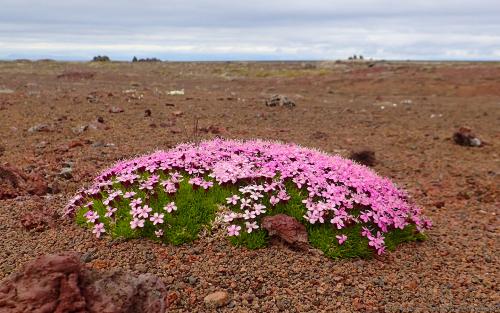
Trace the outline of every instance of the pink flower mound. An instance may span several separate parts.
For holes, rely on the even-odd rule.
[[[407,193],[397,188],[389,179],[379,176],[371,169],[348,160],[291,144],[286,144],[257,140],[243,141],[216,139],[198,144],[181,144],[169,151],[160,151],[133,159],[119,162],[99,175],[91,187],[78,193],[70,202],[66,208],[66,214],[72,214],[90,198],[97,196],[104,191],[109,197],[102,202],[106,205],[111,205],[115,197],[131,198],[132,228],[143,227],[143,223],[149,219],[156,225],[163,223],[163,214],[152,215],[149,208],[140,199],[134,199],[135,193],[112,189],[113,182],[119,182],[125,185],[139,184],[139,190],[150,191],[161,185],[165,192],[171,194],[176,192],[176,185],[182,178],[181,172],[189,177],[189,183],[194,187],[208,190],[215,184],[221,185],[238,183],[240,193],[227,199],[227,204],[237,209],[224,216],[224,221],[228,223],[240,222],[228,226],[228,236],[238,236],[241,231],[250,232],[258,228],[258,216],[266,212],[272,212],[272,206],[290,199],[284,184],[289,180],[299,189],[306,191],[308,198],[303,201],[306,209],[305,219],[310,223],[330,223],[339,230],[355,223],[376,225],[377,229],[369,230],[365,227],[361,235],[369,239],[369,245],[381,253],[385,251],[383,234],[394,228],[402,229],[413,223],[421,231],[432,226],[429,220],[422,216],[421,209],[408,201]],[[98,223],[99,216],[90,210],[86,217],[93,223]],[[161,181],[157,175],[159,171],[172,174],[169,179]],[[269,196],[270,209],[263,205],[261,201],[264,194]],[[99,223],[94,229],[97,237],[105,231]],[[172,201],[164,210],[169,213],[177,209]],[[145,171],[151,173],[146,180],[140,178]],[[338,238],[340,244],[349,239],[344,235]],[[353,216],[353,208],[362,210]],[[113,208],[109,207],[107,213],[113,215]],[[235,224],[246,225],[244,229]]]

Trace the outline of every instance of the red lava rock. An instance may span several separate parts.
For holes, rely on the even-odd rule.
[[[306,247],[308,244],[308,237],[307,232],[305,226],[292,217],[284,214],[276,214],[278,215],[264,217],[262,221],[262,227],[267,230],[270,236],[276,236],[282,239],[289,244],[294,245],[298,247]]]
[[[47,207],[39,203],[38,206],[32,209],[27,213],[23,215],[20,219],[21,224],[25,229],[29,230],[42,231],[49,227],[53,226],[55,222],[59,217],[58,212]]]
[[[121,113],[125,111],[122,108],[113,106],[113,107],[109,109],[109,112],[112,113]]]
[[[453,134],[453,139],[456,144],[464,146],[478,147],[483,145],[483,144],[480,139],[476,137],[470,128],[466,127],[460,127],[458,131]]]
[[[0,313],[15,312],[56,312],[60,313],[67,312],[86,312],[86,302],[78,286],[79,275],[81,268],[78,257],[74,254],[69,253],[58,255],[48,255],[38,258],[27,265],[22,272],[14,274],[9,277],[0,284]]]
[[[48,186],[43,177],[38,174],[31,174],[29,175],[24,173],[20,170],[9,166],[0,166],[0,200],[3,199],[14,198],[20,195],[26,194],[45,195],[48,191]]]
[[[367,149],[359,149],[361,150],[354,151],[350,154],[349,158],[361,164],[371,167],[375,165],[376,163],[375,152],[371,150]]]
[[[77,253],[66,253],[55,255],[45,255],[27,264],[23,270],[8,277],[0,284],[0,313],[15,312],[51,312],[60,313],[67,312],[82,313],[105,312],[109,313],[128,312],[165,312],[166,306],[166,288],[159,278],[151,274],[136,275],[118,270],[106,271],[97,271],[84,268]]]
[[[173,306],[179,302],[180,298],[179,293],[174,291],[175,292],[169,292],[166,297],[166,306],[169,307]]]

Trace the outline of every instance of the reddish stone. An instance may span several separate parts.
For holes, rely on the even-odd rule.
[[[0,284],[0,313],[23,312],[43,313],[48,312],[61,313],[65,312],[82,313],[104,312],[108,313],[129,312],[144,312],[163,313],[166,309],[166,289],[160,279],[151,274],[136,275],[118,270],[106,271],[98,271],[86,269],[81,265],[79,256],[75,253],[64,253],[57,255],[47,255],[40,257],[25,266],[24,270],[9,277]]]
[[[287,243],[301,247],[304,247],[308,245],[308,237],[307,232],[305,226],[292,217],[284,214],[276,214],[278,215],[264,217],[262,221],[262,227],[267,230],[270,236],[276,236],[282,239]]]
[[[0,200],[3,199],[14,198],[20,195],[30,194],[43,195],[48,192],[48,186],[43,177],[38,174],[31,174],[29,175],[16,168],[8,166],[0,166]]]

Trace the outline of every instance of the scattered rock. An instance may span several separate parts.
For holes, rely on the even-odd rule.
[[[433,207],[434,206],[439,209],[440,208],[444,207],[445,205],[445,201],[437,201],[433,203]]]
[[[105,122],[103,117],[102,116],[98,116],[100,117],[97,117],[96,121],[99,123],[104,123]]]
[[[464,146],[478,147],[483,145],[481,144],[483,144],[481,140],[475,136],[471,129],[467,127],[460,127],[458,131],[453,134],[453,139],[456,144]]]
[[[75,134],[81,134],[88,129],[88,125],[83,125],[76,127],[72,128],[72,132]]]
[[[278,215],[264,217],[262,221],[262,227],[267,230],[270,236],[276,236],[280,238],[289,244],[296,246],[300,248],[304,248],[308,246],[308,237],[307,232],[305,226],[292,217],[284,214],[276,214]]]
[[[14,93],[14,90],[6,88],[0,88],[0,94],[9,94]]]
[[[96,93],[89,93],[91,94],[87,95],[86,99],[88,103],[90,103],[95,104],[99,102],[99,98]]]
[[[166,312],[166,288],[159,278],[150,274],[134,275],[120,270],[100,271],[85,269],[81,263],[79,254],[69,252],[56,255],[46,255],[38,258],[25,266],[23,270],[8,277],[0,285],[0,312],[82,312],[105,312],[109,313],[128,312]]]
[[[150,109],[146,109],[144,113],[144,117],[149,117],[153,114],[152,113]]]
[[[48,132],[52,131],[51,127],[49,125],[45,124],[39,124],[34,126],[33,126],[28,129],[28,132],[32,133],[37,132]]]
[[[294,105],[296,105],[294,101],[285,96],[281,95],[273,95],[273,96],[266,100],[265,102],[266,106],[272,107],[277,106],[282,106],[291,108],[296,106]]]
[[[3,155],[6,150],[4,146],[0,145],[0,156],[4,156]]]
[[[38,204],[37,207],[30,209],[30,211],[22,216],[20,219],[21,224],[24,229],[29,230],[39,231],[43,231],[49,227],[53,227],[55,222],[59,217],[59,215],[56,210],[52,210],[42,204]]]
[[[72,172],[73,171],[72,167],[63,167],[59,174],[60,177],[66,179],[71,179],[73,177]]]
[[[172,114],[173,116],[178,117],[182,116],[183,114],[183,112],[179,110],[175,110],[177,111],[173,111]]]
[[[227,292],[223,291],[218,291],[213,293],[209,294],[204,298],[204,302],[207,307],[211,308],[215,308],[223,306],[227,304],[229,300],[229,296]]]
[[[44,179],[41,175],[33,173],[28,175],[16,168],[5,166],[0,166],[0,200],[3,199],[14,198],[21,195],[32,194],[41,196],[48,192],[48,186]]]
[[[185,94],[184,89],[180,89],[182,90],[172,90],[167,92],[167,95],[183,95]]]
[[[119,107],[114,106],[108,110],[110,111],[108,112],[113,113],[121,113],[125,111],[123,109]]]
[[[371,150],[367,149],[359,149],[361,150],[354,151],[350,154],[349,158],[359,163],[367,166],[372,167],[376,164],[375,152]]]

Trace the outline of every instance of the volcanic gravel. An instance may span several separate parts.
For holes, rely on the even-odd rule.
[[[493,63],[351,63],[315,62],[261,63],[61,63],[45,62],[0,62],[0,88],[14,91],[0,94],[0,163],[44,176],[51,192],[44,196],[22,194],[16,198],[0,200],[0,280],[19,269],[22,265],[39,255],[69,250],[80,252],[88,266],[101,269],[115,268],[152,273],[161,277],[169,288],[170,312],[500,312],[499,271],[499,164],[500,86],[500,65]],[[376,152],[375,170],[405,187],[435,224],[426,242],[401,245],[396,251],[370,260],[330,260],[316,250],[296,251],[278,242],[258,251],[232,247],[226,240],[207,238],[181,246],[161,245],[145,240],[96,239],[89,230],[79,228],[72,221],[60,217],[40,228],[26,230],[20,220],[29,212],[59,212],[77,189],[91,181],[95,174],[119,159],[170,147],[184,141],[215,137],[235,138],[264,138],[296,143],[347,156],[362,146]],[[470,127],[485,145],[478,147],[467,147],[456,145],[450,137],[462,126]],[[217,309],[209,309],[204,302],[205,296],[216,291],[226,291],[230,303]],[[294,108],[265,106],[265,100],[275,94],[285,95],[297,104]],[[185,95],[167,95],[168,90],[185,90]],[[28,130],[38,125],[46,125],[42,131]],[[124,112],[109,113],[113,107],[120,107]]]

